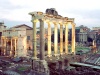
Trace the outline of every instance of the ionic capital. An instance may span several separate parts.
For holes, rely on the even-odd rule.
[[[76,24],[72,22],[73,23],[71,23],[74,28]]]
[[[63,23],[59,23],[59,25],[63,26]]]
[[[55,25],[59,24],[57,22],[53,22],[54,26]]]
[[[38,19],[39,22],[44,22],[44,20],[42,19]]]
[[[32,24],[34,21],[34,23],[38,22],[38,19],[31,20]]]

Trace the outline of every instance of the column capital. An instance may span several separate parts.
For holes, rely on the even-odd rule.
[[[46,23],[50,25],[52,22],[48,21]]]
[[[71,22],[72,26],[74,26],[75,28],[76,24],[72,22],[72,24]]]
[[[35,20],[31,20],[31,22],[35,22],[35,23],[39,21],[38,19],[33,19]]]
[[[64,24],[64,25],[68,25],[70,23],[67,22],[65,23]]]
[[[43,21],[44,23],[44,20],[42,19],[38,19],[39,22]]]
[[[59,25],[63,26],[63,23],[59,23]]]
[[[53,22],[54,26],[55,25],[59,24],[57,22]]]

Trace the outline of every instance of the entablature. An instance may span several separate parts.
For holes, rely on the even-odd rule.
[[[28,13],[32,16],[32,22],[35,21],[33,22],[38,22],[40,19],[46,22],[50,22],[54,23],[54,22],[62,24],[64,24],[68,22],[74,22],[74,18],[63,17],[59,15],[55,16],[50,14],[46,14],[42,12],[32,12]]]

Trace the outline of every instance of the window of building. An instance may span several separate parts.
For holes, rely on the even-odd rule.
[[[27,36],[27,40],[30,40],[30,36]]]

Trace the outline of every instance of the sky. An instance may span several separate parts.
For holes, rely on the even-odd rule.
[[[45,10],[48,8],[55,8],[58,12],[58,14],[63,16],[64,17],[75,18],[76,27],[77,26],[83,25],[86,26],[90,28],[95,27],[100,27],[100,0],[0,0],[0,22],[4,22],[7,27],[11,27],[17,25],[24,24],[28,25],[32,27],[31,18],[32,17],[28,14],[29,12],[40,11],[45,13]],[[38,24],[37,27],[39,26]]]

